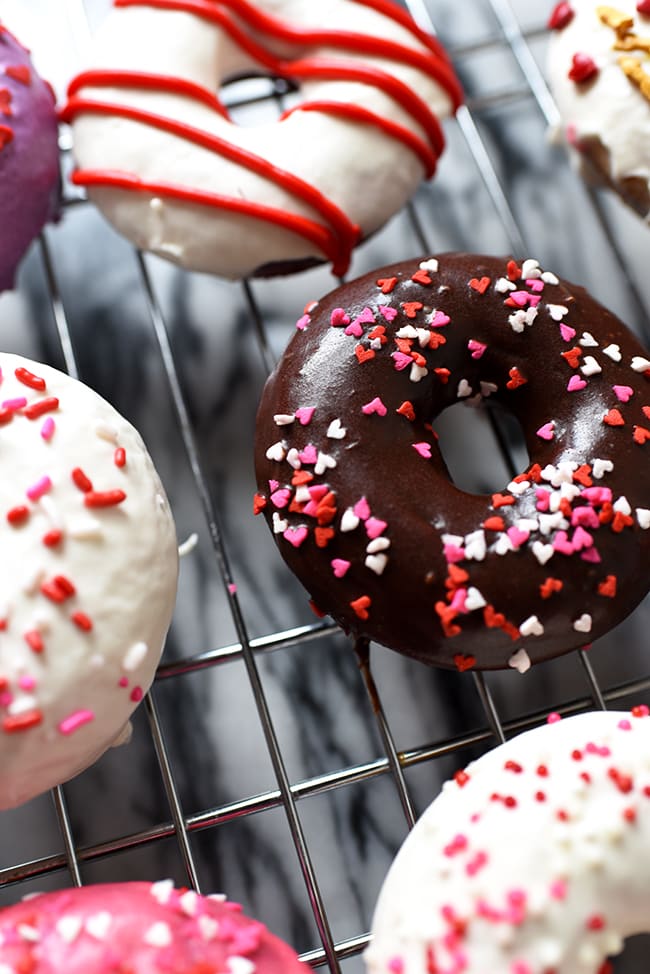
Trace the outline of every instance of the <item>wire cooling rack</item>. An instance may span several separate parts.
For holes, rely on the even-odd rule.
[[[308,622],[303,614],[284,627],[256,634],[232,564],[236,532],[223,529],[229,517],[200,445],[195,406],[166,301],[159,296],[154,261],[132,253],[138,296],[164,379],[161,407],[174,421],[178,442],[205,522],[213,571],[219,580],[232,639],[185,644],[180,652],[166,655],[143,707],[157,761],[158,780],[151,786],[166,797],[167,809],[137,830],[89,842],[78,841],[76,819],[94,815],[93,804],[78,810],[70,797],[75,785],[54,789],[53,796],[62,845],[55,854],[31,853],[28,841],[24,860],[0,868],[0,886],[17,898],[31,880],[39,884],[54,874],[58,885],[81,884],[88,865],[173,841],[181,861],[180,880],[202,890],[202,861],[194,837],[226,824],[277,811],[284,814],[317,935],[301,955],[313,967],[360,969],[359,957],[368,941],[367,922],[339,937],[332,920],[332,898],[323,892],[323,866],[317,866],[301,813],[307,802],[381,779],[390,783],[402,816],[402,831],[411,826],[425,801],[410,769],[429,769],[448,758],[456,768],[472,754],[542,721],[551,708],[565,714],[643,699],[650,693],[650,676],[643,654],[647,603],[634,614],[631,624],[605,646],[574,654],[568,697],[563,684],[563,661],[544,664],[528,674],[525,693],[516,674],[448,674],[462,717],[451,733],[400,743],[403,714],[393,700],[395,689],[383,676],[385,651],[371,658],[377,684],[366,674],[369,720],[375,721],[379,752],[365,762],[339,762],[321,773],[295,777],[262,669],[266,659],[297,650],[307,654],[340,637],[329,622]],[[583,186],[561,150],[547,145],[544,132],[557,124],[556,109],[545,85],[541,56],[546,34],[539,6],[505,0],[473,0],[464,5],[460,27],[449,0],[413,0],[407,5],[422,26],[437,31],[447,46],[468,93],[468,102],[446,128],[449,146],[438,181],[420,191],[387,237],[380,236],[382,263],[407,255],[399,247],[428,254],[447,249],[511,251],[514,255],[536,255],[534,235],[553,241],[571,266],[572,274],[623,316],[648,343],[648,284],[643,275],[647,231],[615,201]],[[238,663],[244,668],[261,734],[259,746],[268,750],[275,783],[189,813],[178,780],[182,770],[158,703],[161,691],[191,674],[212,673]],[[31,259],[38,291],[55,326],[55,337],[43,341],[48,357],[75,376],[86,377],[79,363],[82,338],[75,320],[75,298],[61,281],[59,231],[46,231]],[[289,333],[290,320],[279,323],[272,310],[278,284],[246,281],[235,291],[236,314],[253,323],[260,359],[268,372]],[[93,3],[68,0],[66,11],[72,46],[85,45]],[[263,100],[275,110],[284,90],[273,84],[265,94],[232,92],[233,110],[242,110]],[[90,205],[67,189],[63,226],[74,211]],[[486,450],[500,450],[506,471],[514,467],[507,440]],[[400,678],[419,664],[401,660]],[[634,647],[624,661],[619,650],[627,641]],[[532,170],[522,185],[519,175],[532,159]],[[520,149],[537,140],[526,161]],[[64,169],[70,169],[69,153],[63,145]],[[298,283],[294,311],[302,308]],[[373,267],[372,244],[366,266]],[[429,783],[428,801],[437,789]],[[118,778],[107,787],[119,789]]]

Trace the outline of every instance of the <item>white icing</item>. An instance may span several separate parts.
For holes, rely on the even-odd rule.
[[[4,626],[0,633],[0,678],[5,682],[0,698],[0,808],[16,805],[73,776],[91,763],[119,737],[138,701],[130,698],[137,686],[144,692],[152,681],[174,605],[178,559],[174,526],[167,503],[161,509],[156,500],[163,490],[141,437],[113,408],[86,386],[46,366],[0,352],[0,403],[23,395],[30,404],[51,396],[59,400],[58,408],[34,420],[15,412],[10,422],[0,425],[0,446],[4,476],[0,481],[0,547],[3,567],[0,576],[0,597]],[[87,508],[83,491],[73,482],[71,472],[80,467],[97,492],[123,489],[127,498],[115,506]],[[8,733],[6,720],[31,710],[41,712],[41,723]],[[42,502],[47,497],[56,508],[61,541],[49,547],[42,539],[54,527]],[[71,582],[75,592],[59,601],[47,596],[42,586],[55,585],[57,577]],[[46,391],[37,391],[19,382],[14,371],[21,367],[46,380]],[[29,500],[26,492],[45,476],[51,479],[51,487],[41,499]],[[19,525],[8,522],[6,513],[23,504],[29,509],[29,517]],[[25,633],[39,633],[44,648],[36,653],[25,640]],[[50,440],[44,440],[40,431],[48,416],[56,424]],[[96,435],[96,426],[115,429],[114,441]],[[120,468],[115,462],[116,445],[126,450],[126,464]],[[72,621],[78,612],[93,625],[88,631]],[[93,530],[79,530],[79,524],[94,524]],[[118,686],[121,677],[129,681],[127,686]]]
[[[466,974],[547,970],[550,964],[557,974],[594,974],[606,957],[622,948],[622,938],[648,930],[650,882],[644,863],[650,841],[650,800],[643,791],[650,783],[650,718],[596,711],[531,730],[492,750],[467,768],[469,779],[461,788],[456,781],[448,782],[405,841],[384,882],[373,921],[373,939],[366,956],[369,974],[388,974],[402,969],[406,974],[427,974],[427,947],[432,946],[438,971],[462,970]],[[453,929],[442,914],[450,909],[466,926],[455,946],[467,961],[462,967],[454,967],[453,939],[445,946],[445,938]],[[478,902],[510,916],[496,921],[477,916]],[[631,788],[619,787],[608,772],[631,777]],[[483,852],[488,858],[473,874],[467,867]],[[495,794],[516,800],[514,808],[490,797]],[[602,917],[603,929],[589,928],[593,917]],[[465,847],[450,855],[443,850],[466,841]],[[504,768],[507,760],[522,768],[521,772]],[[636,821],[627,820],[628,808],[636,811]],[[539,766],[548,768],[548,777],[536,773]],[[569,813],[569,821],[558,820],[561,811]],[[516,902],[522,904],[523,915],[517,916]],[[586,771],[589,784],[579,776]]]

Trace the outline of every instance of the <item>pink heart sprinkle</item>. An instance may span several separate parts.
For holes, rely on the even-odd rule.
[[[453,610],[465,613],[466,611],[467,590],[464,588],[459,588],[455,593],[451,603],[451,607]]]
[[[601,557],[595,547],[593,546],[582,551],[580,556],[582,560],[591,563],[597,564],[601,562]]]
[[[471,353],[471,357],[474,359],[480,359],[486,350],[487,345],[471,338],[468,342],[468,348]]]
[[[370,508],[365,497],[363,497],[354,505],[353,512],[360,520],[367,520],[370,516]]]
[[[509,294],[509,298],[513,303],[519,307],[525,307],[529,301],[531,297],[528,292],[524,291],[514,291]]]
[[[363,328],[358,319],[354,319],[356,320],[352,322],[345,328],[345,334],[350,336],[359,337],[363,336]]]
[[[539,304],[542,298],[538,295],[531,295],[529,298],[529,304],[531,308],[536,308]]]
[[[268,481],[269,485],[269,489],[272,491],[276,491],[279,486],[279,481],[278,481],[274,479]]]
[[[443,327],[450,322],[450,317],[441,311],[436,311],[431,321],[429,322],[430,326],[434,328],[439,327]]]
[[[536,488],[536,499],[537,497],[536,509],[541,512],[546,512],[549,510],[550,502],[550,492],[544,488]]]
[[[283,488],[275,491],[270,498],[275,507],[282,509],[288,505],[291,495],[291,490]]]
[[[334,308],[329,319],[332,326],[337,327],[350,324],[350,318],[343,308]]]
[[[391,322],[396,318],[398,313],[397,309],[393,308],[389,306],[380,306],[379,311],[386,321]]]
[[[565,342],[570,342],[575,338],[576,332],[571,326],[561,323],[560,326],[560,331],[562,338]]]
[[[304,314],[301,318],[297,320],[296,325],[296,330],[306,330],[311,321],[309,314]]]
[[[432,454],[431,447],[430,443],[424,442],[420,442],[418,443],[412,444],[414,449],[418,452],[419,455],[426,459],[430,459]]]
[[[558,900],[562,900],[566,898],[567,888],[567,883],[563,880],[559,879],[551,883],[549,891],[552,898]]]
[[[541,438],[548,441],[552,440],[554,437],[554,422],[552,421],[546,424],[545,424],[536,431],[536,435]]]
[[[362,412],[366,415],[370,415],[375,413],[381,416],[385,416],[387,413],[387,408],[379,397],[376,397],[368,403],[362,406]]]
[[[299,459],[301,463],[309,465],[317,462],[318,457],[316,449],[313,444],[308,444],[300,454],[299,452]]]
[[[570,379],[567,386],[567,391],[570,392],[579,391],[583,389],[587,386],[587,382],[578,375],[577,374],[573,374]]]
[[[317,484],[308,487],[309,494],[311,499],[316,502],[320,501],[328,492],[329,490],[328,486],[323,484]]]
[[[526,530],[522,530],[513,525],[505,532],[515,548],[519,547],[527,541],[530,536],[530,532]]]
[[[355,320],[361,324],[368,324],[376,322],[372,311],[369,307],[365,307]]]
[[[299,420],[300,424],[304,426],[309,424],[313,416],[316,407],[301,407],[295,411],[295,417]]]
[[[445,544],[443,550],[446,561],[451,564],[463,561],[465,557],[465,553],[463,549],[455,545],[449,544]]]
[[[351,566],[351,562],[343,559],[333,559],[331,562],[331,567],[336,578],[343,578]]]
[[[633,394],[633,390],[630,386],[614,385],[613,389],[618,399],[622,402],[627,403]]]
[[[391,358],[395,361],[395,370],[399,371],[403,370],[412,364],[413,360],[409,355],[399,351],[391,354]]]
[[[570,555],[574,553],[574,546],[569,540],[565,531],[559,531],[553,540],[552,545],[554,550],[566,555]]]
[[[588,506],[581,506],[574,509],[571,516],[571,524],[575,527],[579,525],[586,528],[598,529],[600,526],[598,516],[594,510]]]
[[[387,523],[375,517],[369,517],[366,521],[365,526],[368,537],[373,540],[379,537],[385,530],[387,526]]]
[[[534,292],[539,294],[543,291],[545,284],[541,279],[527,279],[525,282],[527,287]]]
[[[293,546],[297,549],[306,540],[308,533],[308,529],[304,526],[298,527],[288,527],[282,536]]]
[[[304,507],[302,513],[307,516],[312,517],[317,517],[318,513],[318,505],[315,501],[311,500]]]
[[[593,539],[591,535],[580,526],[578,526],[574,532],[571,541],[573,546],[576,551],[589,548],[593,545]]]

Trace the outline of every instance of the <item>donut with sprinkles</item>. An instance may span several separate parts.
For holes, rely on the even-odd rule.
[[[309,968],[300,962],[294,950],[273,934],[261,923],[246,916],[239,905],[220,895],[202,896],[191,890],[175,888],[170,879],[154,883],[142,882],[104,884],[42,894],[0,911],[0,968],[4,974],[106,974],[117,971],[132,974],[213,974],[307,974]]]
[[[552,714],[550,724],[530,730],[487,753],[448,782],[408,835],[383,884],[372,925],[372,942],[365,954],[368,974],[610,974],[614,969],[606,959],[622,951],[624,938],[648,931],[650,884],[645,866],[650,840],[650,722],[646,705],[627,712],[595,712],[564,719]]]
[[[650,3],[646,0],[619,0],[613,5],[603,5],[591,0],[572,0],[555,5],[548,20],[551,33],[548,56],[549,81],[561,116],[561,126],[565,140],[576,152],[592,182],[595,176],[612,188],[647,221],[650,217]]]
[[[461,104],[461,89],[442,46],[392,0],[331,0],[326,4],[287,0],[114,0],[114,7],[98,34],[91,68],[72,79],[62,117],[72,123],[76,168],[72,182],[83,187],[117,229],[138,245],[188,268],[232,278],[287,272],[326,261],[337,275],[346,272],[354,245],[383,225],[409,198],[423,178],[432,176],[445,143],[440,121]],[[229,80],[259,75],[281,80],[288,92],[282,114],[262,114],[250,123],[227,110],[218,92]]]
[[[530,664],[586,645],[625,618],[647,593],[650,571],[650,357],[624,324],[580,288],[543,269],[538,261],[446,253],[440,257],[402,262],[367,274],[308,306],[282,359],[266,384],[258,414],[255,451],[257,487],[253,510],[265,516],[284,559],[312,596],[313,603],[355,637],[373,640],[425,662],[462,670],[512,667],[524,672]],[[431,424],[444,409],[462,400],[478,404],[490,397],[519,419],[530,457],[526,467],[491,495],[468,494],[451,482]]]
[[[0,291],[12,287],[16,269],[28,246],[46,223],[58,214],[59,186],[58,125],[52,88],[35,72],[28,52],[0,22]]]
[[[0,808],[15,806],[75,775],[126,734],[130,715],[152,682],[175,601],[178,557],[174,524],[162,486],[139,434],[116,410],[85,385],[49,367],[8,353],[0,353],[0,548],[0,769]]]

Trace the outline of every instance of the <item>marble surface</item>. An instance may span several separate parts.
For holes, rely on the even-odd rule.
[[[253,642],[256,671],[289,781],[298,790],[297,811],[334,941],[347,941],[367,933],[378,888],[408,823],[387,764],[385,743],[350,645],[326,625],[316,630],[302,588],[288,574],[261,520],[251,518],[252,442],[256,404],[268,367],[281,352],[303,305],[336,284],[326,268],[249,287],[179,271],[155,259],[138,257],[69,187],[63,220],[31,249],[14,292],[0,296],[0,347],[74,370],[125,414],[143,433],[169,494],[181,541],[196,532],[197,548],[183,560],[178,605],[153,697],[180,812],[190,823],[189,850],[202,891],[224,890],[305,953],[322,945],[245,664],[236,646],[243,637]],[[422,187],[411,206],[357,252],[352,275],[409,255],[458,249],[532,256],[569,279],[585,284],[648,342],[648,229],[616,200],[584,186],[548,132],[556,117],[543,81],[546,6],[505,0],[413,0],[412,9],[424,25],[432,23],[451,51],[468,94],[468,107],[444,127],[449,146],[435,181]],[[171,876],[181,884],[190,882],[154,745],[149,709],[138,710],[131,744],[110,753],[63,789],[83,882]],[[424,809],[449,773],[494,742],[472,675],[436,672],[377,647],[372,649],[371,666],[396,748],[407,755],[404,779],[416,814]],[[71,883],[63,839],[51,795],[0,816],[0,902]],[[0,16],[28,36],[35,55],[60,92],[82,61],[90,30],[106,10],[106,0],[0,0]],[[593,707],[582,661],[574,655],[538,667],[528,674],[490,674],[487,681],[502,721],[514,721],[577,701]],[[647,600],[618,630],[594,646],[588,657],[603,688],[648,677],[647,641],[650,607]],[[465,410],[449,420],[483,462],[469,469],[450,456],[453,472],[467,488],[486,490],[504,484],[505,468],[477,413]],[[155,326],[163,323],[197,456],[187,454]],[[621,707],[650,697],[644,688],[621,696]],[[616,973],[636,970],[632,949],[616,965]],[[340,964],[347,973],[363,970],[355,951]],[[67,135],[62,131],[63,169],[70,170]],[[445,744],[461,735],[467,744],[453,753]],[[217,530],[224,543],[218,558],[212,543]],[[212,665],[199,666],[201,654],[212,654]],[[226,587],[231,579],[238,588],[234,599]]]

